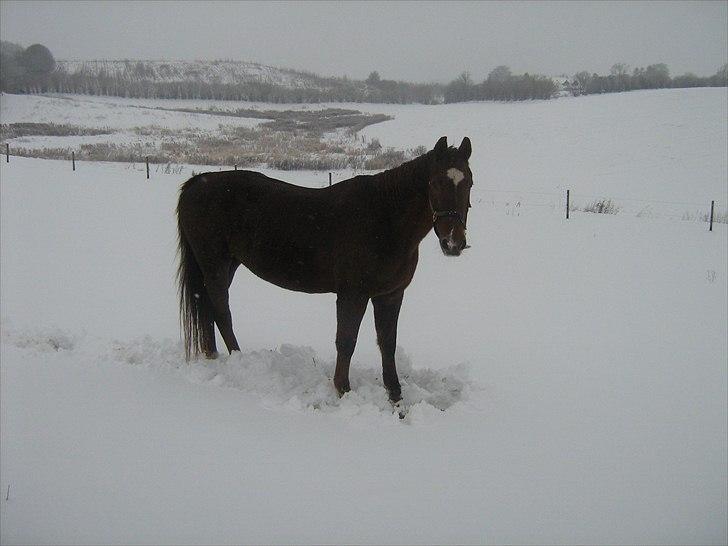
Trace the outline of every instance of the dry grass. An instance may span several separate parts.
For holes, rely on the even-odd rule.
[[[384,149],[376,138],[367,145],[356,137],[356,131],[370,124],[392,119],[382,114],[365,114],[355,110],[342,109],[266,111],[243,109],[232,111],[220,111],[213,109],[179,111],[271,120],[254,127],[220,125],[217,131],[212,132],[193,129],[172,130],[154,125],[133,128],[134,133],[154,143],[105,143],[83,144],[75,148],[61,146],[41,148],[12,147],[13,155],[53,159],[68,159],[75,150],[77,160],[128,162],[141,162],[148,156],[150,162],[157,164],[191,164],[250,167],[260,165],[283,170],[384,169],[394,167],[411,158],[426,152],[424,145],[405,152],[390,148]],[[108,134],[112,130],[95,130],[68,125],[44,124],[12,124],[3,134],[4,139],[24,135],[65,136],[69,135]],[[341,128],[346,131],[330,135]]]
[[[585,212],[604,214],[611,214],[615,215],[620,212],[621,208],[617,205],[610,199],[600,199],[602,200],[597,200],[588,204],[581,209],[584,213]]]
[[[215,108],[203,109],[172,109],[159,107],[163,110],[202,114],[270,120],[261,125],[276,131],[284,131],[301,130],[312,133],[321,134],[344,128],[353,134],[370,125],[393,119],[392,117],[382,114],[368,114],[355,110],[336,108],[309,110],[260,110],[250,109],[220,110]]]
[[[4,140],[21,137],[30,136],[81,136],[111,134],[116,132],[109,128],[90,128],[67,124],[43,123],[12,123],[10,124],[0,124],[0,139]]]
[[[218,133],[213,134],[188,130],[173,133],[165,128],[157,133],[151,127],[137,128],[137,134],[159,138],[155,144],[130,143],[126,144],[106,143],[83,144],[74,149],[77,160],[125,162],[142,162],[148,156],[151,163],[193,164],[250,167],[262,165],[281,170],[333,170],[338,169],[375,170],[391,168],[427,150],[422,146],[406,152],[387,148],[358,145],[355,140],[335,141],[327,140],[316,134],[303,130],[282,131],[264,127],[253,128],[230,126],[221,126]],[[70,159],[72,148],[57,147],[35,148],[12,147],[12,155],[52,159]]]
[[[708,223],[710,220],[710,216],[709,212],[705,212],[697,211],[694,213],[686,211],[682,216],[682,220],[689,221],[693,221],[704,222]],[[714,211],[713,223],[719,223],[728,224],[728,211],[726,210],[721,211],[719,210]]]

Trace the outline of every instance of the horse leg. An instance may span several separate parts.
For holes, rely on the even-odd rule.
[[[229,305],[229,288],[234,270],[230,262],[226,261],[218,266],[214,271],[204,273],[205,281],[205,286],[213,308],[215,320],[221,335],[229,352],[241,350],[240,349],[232,328],[232,320]]]
[[[203,348],[206,359],[216,359],[218,355],[216,344],[214,325],[215,326],[214,320],[211,316],[202,326],[204,330],[204,339],[206,340],[204,348]]]
[[[382,357],[383,381],[392,403],[401,400],[401,389],[397,374],[395,362],[395,351],[396,347],[398,318],[404,294],[404,289],[393,293],[372,298],[378,343]]]
[[[203,326],[205,330],[205,339],[208,340],[207,345],[205,348],[205,356],[209,359],[215,359],[218,355],[216,346],[215,331],[215,320],[211,317]],[[240,264],[236,262],[232,262],[229,268],[229,273],[227,286],[229,290],[235,273]]]
[[[350,390],[349,375],[350,362],[354,351],[358,335],[359,328],[368,302],[368,296],[339,293],[337,297],[337,328],[336,339],[337,357],[334,378],[334,385],[340,397]]]

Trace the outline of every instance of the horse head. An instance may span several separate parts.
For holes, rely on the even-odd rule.
[[[473,182],[468,162],[472,150],[470,139],[466,136],[458,148],[448,147],[446,136],[439,139],[431,153],[431,159],[428,188],[428,196],[432,214],[432,223],[443,253],[448,256],[458,256],[467,246],[466,237],[467,217],[470,206],[470,193]]]

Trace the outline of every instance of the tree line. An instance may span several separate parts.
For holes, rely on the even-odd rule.
[[[90,69],[83,65],[79,70],[71,71],[55,61],[50,51],[44,45],[36,44],[26,48],[9,42],[1,42],[2,68],[0,75],[0,90],[12,93],[64,93],[117,96],[133,98],[198,99],[230,100],[284,103],[355,102],[398,103],[417,103],[430,104],[442,102],[442,84],[422,84],[383,79],[374,71],[366,81],[321,76],[302,72],[288,71],[306,81],[306,85],[285,85],[261,79],[251,79],[230,83],[209,81],[192,74],[174,80],[157,78],[157,72],[164,72],[165,64],[152,61],[123,61],[119,70]]]
[[[492,70],[484,81],[478,84],[474,83],[469,73],[464,72],[444,88],[444,102],[449,103],[476,100],[516,101],[535,99],[548,99],[554,96],[558,88],[552,79],[544,76],[526,74],[520,75],[513,75],[509,67],[502,65]]]
[[[359,102],[380,103],[411,103],[432,104],[480,100],[515,101],[552,98],[561,94],[574,95],[617,92],[641,89],[728,86],[728,65],[724,65],[712,76],[700,77],[690,73],[672,78],[666,64],[657,64],[631,69],[621,62],[613,65],[608,76],[582,71],[569,78],[553,78],[525,73],[520,75],[513,74],[508,66],[502,65],[495,67],[482,82],[476,84],[468,72],[464,72],[448,84],[406,82],[381,78],[378,72],[371,72],[366,80],[326,77],[308,73],[289,71],[305,80],[307,85],[293,86],[257,79],[229,83],[182,75],[177,80],[159,79],[155,70],[166,66],[152,61],[124,61],[120,70],[88,69],[83,64],[81,69],[72,71],[57,63],[47,47],[37,43],[25,48],[17,44],[3,41],[0,45],[0,90],[12,93],[41,93],[50,92],[142,98],[234,100],[279,103]]]
[[[576,95],[619,92],[643,89],[705,87],[728,87],[728,65],[724,65],[712,76],[700,77],[690,73],[672,78],[668,66],[662,63],[650,65],[646,67],[638,67],[631,71],[628,65],[620,62],[612,66],[609,76],[583,71],[576,73],[573,78],[555,79],[527,74],[514,75],[508,66],[502,65],[492,70],[482,83],[474,83],[468,72],[464,72],[444,88],[444,102],[460,102],[474,100],[514,101],[536,99],[549,99],[560,93]]]
[[[667,65],[663,63],[655,64],[644,67],[637,67],[630,71],[630,67],[623,63],[616,63],[611,67],[609,75],[601,75],[584,71],[576,73],[571,81],[566,81],[565,85],[573,95],[620,92],[643,89],[678,88],[707,87],[728,87],[728,64],[723,65],[713,76],[701,77],[691,73],[687,73],[673,78]]]

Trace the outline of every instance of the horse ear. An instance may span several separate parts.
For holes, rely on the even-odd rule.
[[[461,144],[459,148],[460,155],[462,156],[465,161],[467,161],[471,155],[472,150],[471,145],[470,139],[468,137],[464,137]]]
[[[434,150],[436,157],[442,157],[446,152],[448,147],[447,142],[447,137],[443,135],[437,142],[434,148]]]

